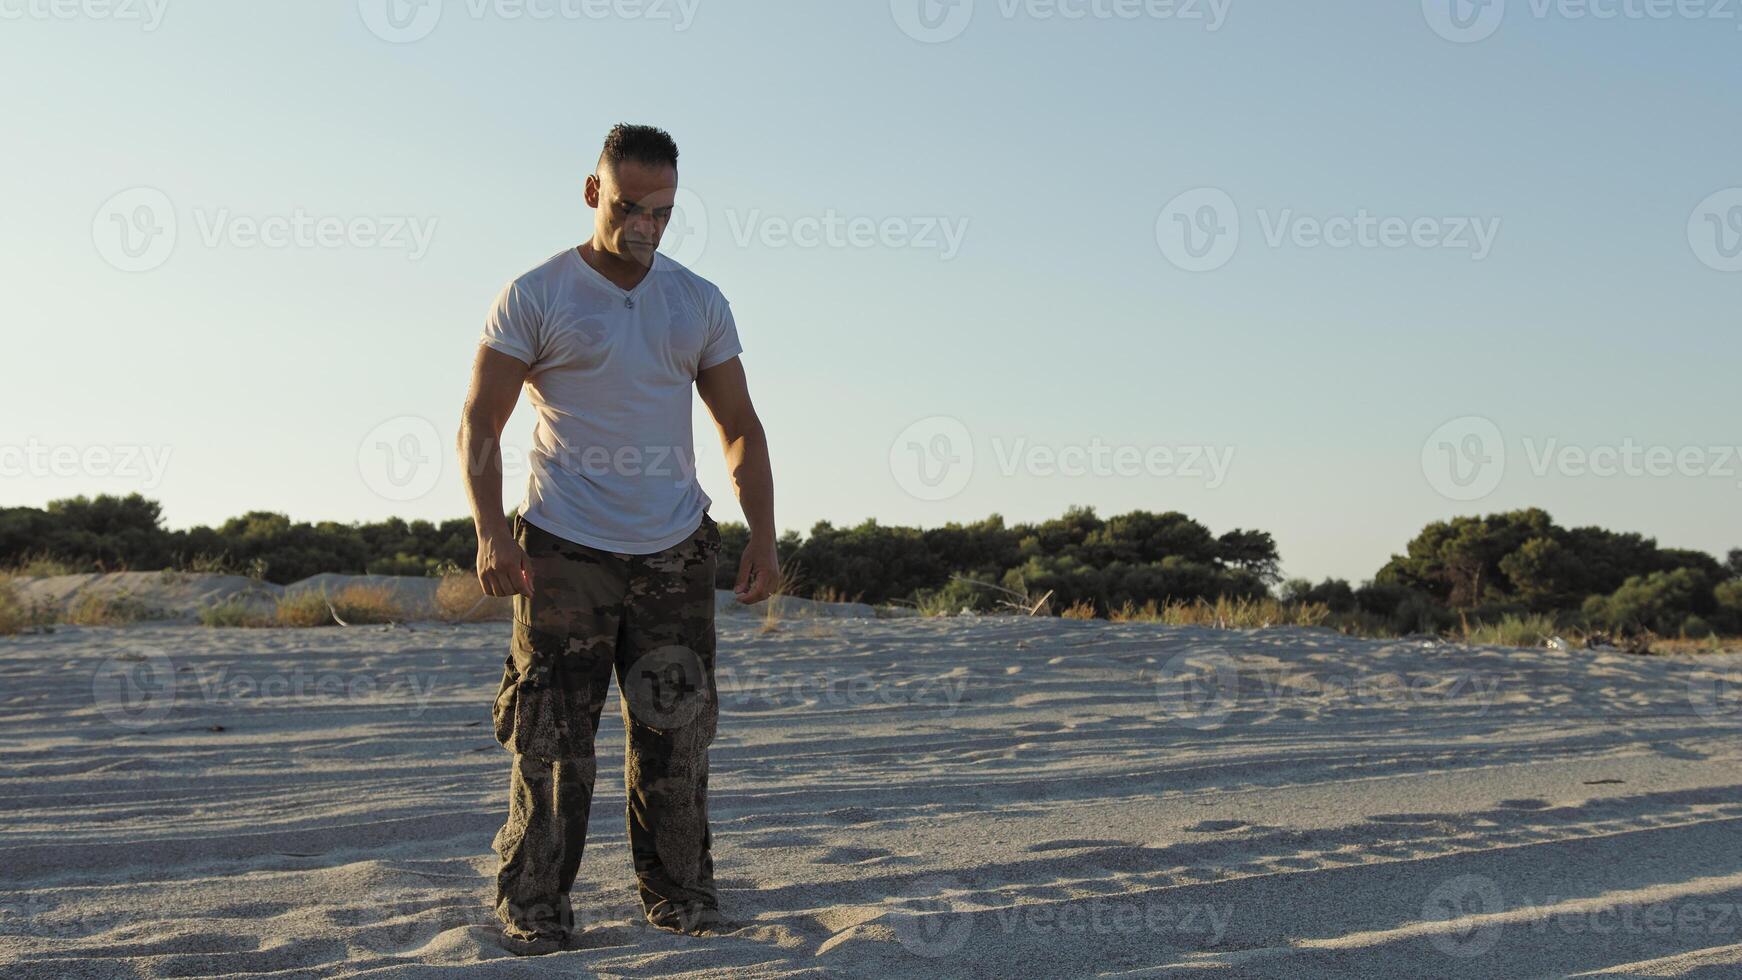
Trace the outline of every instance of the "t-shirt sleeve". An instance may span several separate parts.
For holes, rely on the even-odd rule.
[[[517,281],[510,283],[499,293],[486,318],[481,344],[517,359],[530,366],[536,365],[543,347],[543,312],[535,298],[524,284]]]
[[[729,302],[721,295],[716,293],[709,313],[708,336],[699,363],[699,369],[711,368],[740,354],[743,350]]]

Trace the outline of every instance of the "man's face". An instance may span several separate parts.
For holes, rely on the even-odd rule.
[[[586,188],[587,204],[595,209],[595,239],[604,250],[620,258],[651,267],[660,240],[671,217],[678,179],[676,169],[668,165],[652,166],[625,159],[616,165],[602,163],[596,175],[589,176]]]

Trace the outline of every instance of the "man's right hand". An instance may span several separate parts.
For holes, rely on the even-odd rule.
[[[531,597],[533,593],[531,570],[526,554],[510,533],[480,534],[477,562],[478,579],[485,594],[498,597],[519,594]]]

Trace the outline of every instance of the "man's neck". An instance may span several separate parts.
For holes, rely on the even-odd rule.
[[[626,260],[598,248],[591,240],[577,247],[577,251],[585,262],[612,283],[625,291],[634,289],[649,273],[650,268],[632,260]]]

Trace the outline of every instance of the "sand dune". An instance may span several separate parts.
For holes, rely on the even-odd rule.
[[[623,839],[620,733],[608,708],[593,829],[574,902],[589,925],[574,950],[530,960],[497,948],[487,910],[492,838],[505,810],[507,760],[486,722],[506,643],[501,624],[236,632],[175,625],[73,629],[0,641],[0,808],[0,972],[9,977],[666,975],[1383,977],[1742,976],[1742,710],[1736,661],[1465,648],[1431,641],[1365,642],[1309,629],[1238,632],[1020,618],[792,621],[769,633],[750,617],[721,618],[723,716],[712,781],[719,881],[735,933],[701,940],[667,935],[640,923]]]

